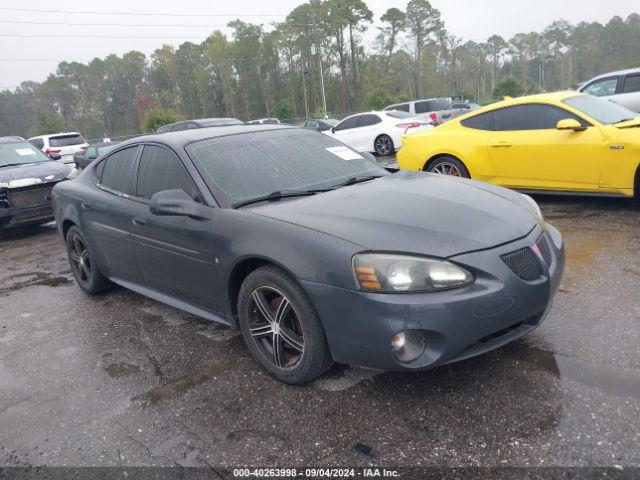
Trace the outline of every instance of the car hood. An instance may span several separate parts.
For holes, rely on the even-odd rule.
[[[0,187],[18,188],[32,185],[59,181],[67,177],[72,168],[59,162],[53,161],[47,161],[14,166],[0,167]]]
[[[440,257],[448,257],[465,252],[484,249],[510,242],[525,236],[535,227],[538,221],[536,212],[523,195],[506,189],[474,181],[419,172],[402,171],[375,180],[312,196],[263,204],[246,209],[252,213],[327,233],[359,245],[369,250],[410,252]]]

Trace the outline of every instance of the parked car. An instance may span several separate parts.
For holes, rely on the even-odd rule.
[[[463,101],[464,102],[453,102],[452,104],[452,108],[460,111],[460,114],[466,113],[478,109],[482,107],[480,105],[476,103]]]
[[[640,117],[635,113],[617,104],[572,91],[508,99],[485,107],[451,121],[432,131],[418,133],[404,138],[404,146],[398,154],[398,164],[401,169],[418,170],[476,179],[518,189],[553,192],[561,191],[631,196],[640,194]]]
[[[196,130],[141,137],[124,142],[72,181],[59,184],[54,190],[57,224],[66,244],[72,272],[81,289],[90,294],[102,292],[114,283],[196,315],[240,329],[251,354],[273,377],[295,385],[313,380],[329,368],[332,361],[386,370],[417,371],[472,357],[501,346],[533,331],[545,318],[558,287],[565,262],[561,234],[543,220],[535,201],[525,195],[479,182],[414,172],[391,173],[367,160],[337,140],[304,129],[270,125]]]
[[[328,119],[309,119],[299,124],[301,127],[312,130],[323,132],[331,129],[331,128],[339,123],[339,120],[326,118]]]
[[[397,110],[406,112],[416,116],[427,118],[435,126],[439,125],[463,113],[463,110],[453,107],[451,98],[431,98],[399,103],[388,106],[383,110]]]
[[[54,185],[75,175],[76,171],[68,166],[52,160],[37,148],[20,137],[0,137],[0,230],[31,224],[44,223],[53,219],[53,215],[51,199],[51,191]]]
[[[374,111],[366,113],[360,113],[347,117],[336,125],[322,133],[335,138],[359,151],[375,153],[379,155],[390,155],[402,146],[402,136],[408,133],[424,129],[433,128],[429,121],[401,111]]]
[[[59,155],[62,162],[68,164],[74,163],[73,155],[83,151],[88,147],[88,144],[79,132],[58,133],[58,134],[35,136],[27,140],[47,155]]]
[[[280,120],[276,118],[271,117],[269,118],[265,118],[252,120],[245,122],[250,125],[265,124],[281,124]]]
[[[170,131],[179,131],[198,128],[213,127],[244,124],[244,122],[235,118],[228,117],[230,118],[209,118],[190,120],[186,120],[163,126],[157,129],[155,133],[164,133]]]
[[[90,163],[110,151],[117,146],[119,142],[103,142],[89,145],[85,151],[74,155],[74,162],[78,170],[83,170]]]
[[[631,69],[608,73],[596,77],[583,84],[577,89],[582,93],[590,94],[619,104],[627,108],[636,112],[640,112],[640,68]]]

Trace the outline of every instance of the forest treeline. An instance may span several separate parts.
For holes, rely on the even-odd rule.
[[[312,0],[293,9],[282,22],[262,26],[237,19],[228,24],[229,36],[217,30],[201,43],[184,42],[177,47],[163,45],[147,57],[139,51],[93,59],[90,63],[62,62],[44,82],[24,81],[17,89],[0,91],[0,135],[16,134],[29,135],[64,130],[80,130],[88,139],[138,133],[144,128],[145,118],[150,115],[189,118],[228,116],[247,119],[269,116],[290,119],[324,115],[325,103],[328,114],[337,116],[367,108],[379,108],[394,101],[430,96],[461,96],[479,102],[491,100],[498,84],[506,78],[524,92],[549,91],[569,87],[602,72],[640,65],[640,15],[634,13],[625,18],[613,17],[606,24],[585,22],[574,25],[559,19],[540,32],[519,33],[509,40],[493,34],[484,41],[466,40],[448,32],[439,11],[426,0],[410,0],[404,11],[393,7],[376,19],[364,0]]]

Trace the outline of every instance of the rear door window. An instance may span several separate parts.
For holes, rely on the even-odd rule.
[[[78,134],[71,135],[67,135],[53,136],[49,138],[49,143],[50,147],[62,147],[69,146],[78,145],[86,143],[84,138]]]
[[[37,148],[42,149],[44,148],[44,143],[43,139],[39,138],[35,139],[30,140],[30,143],[37,147]]]
[[[363,127],[375,125],[379,123],[382,121],[377,115],[373,114],[365,114],[360,116],[358,123],[358,127]]]
[[[146,199],[150,199],[155,194],[162,191],[178,189],[183,191],[196,201],[202,201],[198,190],[183,164],[176,154],[167,148],[153,145],[146,145],[141,156],[138,172],[136,195]]]
[[[465,119],[460,122],[464,127],[481,130],[491,131],[495,129],[494,120],[494,111],[484,113]]]
[[[415,102],[415,113],[423,113],[430,112],[434,110],[432,107],[432,102],[430,101],[417,101],[419,102]]]
[[[628,75],[625,80],[623,89],[623,93],[631,93],[640,92],[640,74],[633,75]]]
[[[125,148],[110,155],[101,163],[101,174],[98,178],[98,171],[96,171],[96,175],[102,185],[116,191],[128,194],[133,194],[133,180],[135,162],[139,148],[137,145],[131,147]]]

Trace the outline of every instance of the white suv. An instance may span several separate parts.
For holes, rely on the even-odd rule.
[[[640,112],[640,68],[632,69],[608,73],[598,76],[583,84],[578,89],[580,92],[593,95],[619,104],[627,108],[636,112]]]
[[[74,154],[82,152],[88,148],[88,144],[79,132],[67,132],[33,137],[28,139],[29,142],[41,150],[47,155],[55,154],[61,156],[60,161],[67,164],[74,164]]]

